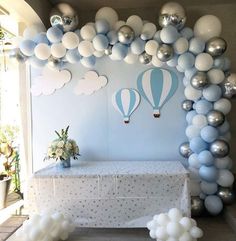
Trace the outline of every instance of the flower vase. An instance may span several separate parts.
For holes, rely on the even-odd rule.
[[[71,162],[70,158],[69,158],[65,160],[61,160],[60,162],[60,166],[63,168],[67,168],[71,167]]]

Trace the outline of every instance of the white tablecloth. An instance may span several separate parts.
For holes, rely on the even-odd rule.
[[[185,168],[178,162],[159,162],[155,161],[139,162],[86,162],[74,161],[71,168],[62,169],[56,164],[43,169],[35,173],[29,182],[27,196],[28,206],[30,213],[35,213],[44,211],[48,209],[61,212],[67,217],[72,218],[78,227],[145,227],[147,222],[152,219],[153,215],[167,211],[173,207],[180,208],[186,215],[190,216],[189,175]]]

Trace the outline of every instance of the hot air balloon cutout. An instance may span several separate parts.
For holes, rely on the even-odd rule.
[[[132,89],[124,88],[125,89],[121,89],[114,93],[112,97],[112,101],[114,108],[120,112],[124,119],[124,123],[128,124],[130,119],[130,116],[135,110],[138,106],[140,102],[140,95],[136,90]]]
[[[160,116],[160,111],[163,106],[174,94],[177,89],[178,85],[178,79],[175,73],[171,71],[165,69],[159,68],[152,68],[147,70],[146,70],[139,75],[137,81],[137,87],[141,95],[153,108],[153,114],[155,118],[159,118]]]

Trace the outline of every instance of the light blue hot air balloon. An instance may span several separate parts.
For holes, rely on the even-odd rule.
[[[129,123],[130,116],[138,106],[140,102],[140,96],[138,92],[136,90],[132,89],[124,88],[125,89],[121,89],[114,93],[112,97],[112,102],[115,109],[119,111],[123,117],[125,123]]]
[[[178,85],[178,79],[175,73],[171,71],[165,69],[159,68],[153,68],[146,70],[139,75],[137,81],[137,87],[139,92],[144,99],[148,101],[148,102],[153,108],[153,114],[155,118],[161,117],[160,116],[160,110],[163,106],[174,94],[177,89]]]

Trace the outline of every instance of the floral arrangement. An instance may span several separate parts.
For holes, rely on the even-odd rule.
[[[69,127],[68,125],[66,129],[62,129],[60,133],[56,131],[54,132],[57,134],[58,138],[53,141],[52,142],[49,146],[47,151],[47,155],[45,159],[54,159],[64,161],[70,158],[71,157],[73,157],[73,159],[78,159],[77,156],[79,156],[79,148],[75,141],[71,139],[68,138],[68,133]]]

